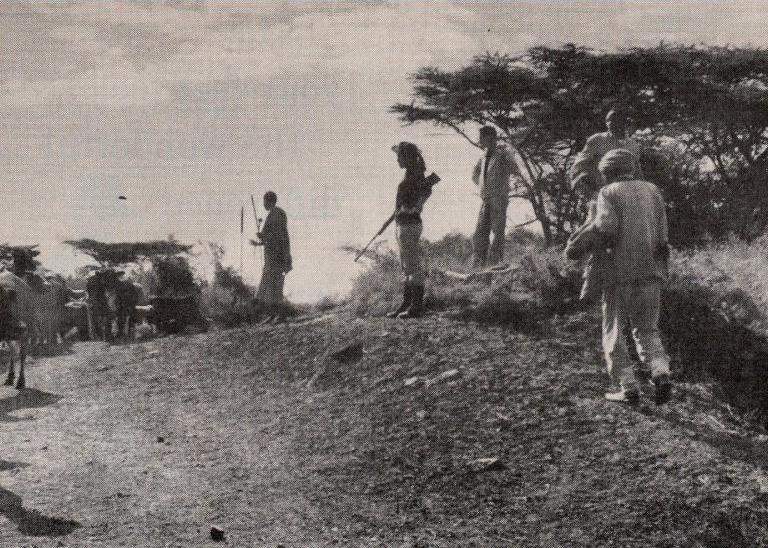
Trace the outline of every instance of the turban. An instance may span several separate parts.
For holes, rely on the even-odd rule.
[[[600,161],[598,167],[599,171],[604,175],[608,173],[615,175],[634,174],[636,166],[636,159],[631,151],[624,149],[613,149],[604,155]]]

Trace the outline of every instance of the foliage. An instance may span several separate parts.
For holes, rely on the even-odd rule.
[[[728,232],[749,240],[768,227],[768,130],[768,49],[672,45],[663,43],[653,47],[620,49],[614,52],[597,52],[571,44],[554,48],[538,46],[519,57],[488,53],[477,57],[467,66],[453,72],[426,66],[412,75],[413,102],[396,104],[391,110],[407,123],[429,123],[449,127],[477,146],[469,133],[474,125],[493,125],[518,154],[518,163],[525,177],[512,194],[529,200],[548,245],[562,239],[583,217],[583,205],[568,187],[567,174],[575,153],[582,148],[588,136],[604,129],[604,116],[609,107],[618,106],[628,112],[638,125],[639,134],[655,145],[663,138],[674,140],[677,151],[664,182],[676,205],[671,211],[676,227],[709,220],[712,208],[703,207],[707,197],[717,209],[716,223],[708,227],[716,237]]]
[[[246,323],[250,323],[256,319],[256,311],[253,307],[252,299],[255,294],[255,289],[247,284],[233,267],[223,265],[224,248],[219,244],[209,242],[208,247],[214,272],[213,282],[203,287],[202,294],[202,305],[205,314],[218,324],[227,327],[232,327]]]
[[[541,238],[524,231],[513,231],[507,239],[506,256],[511,258],[514,266],[504,274],[475,276],[462,280],[450,272],[468,274],[472,243],[466,236],[450,234],[436,242],[422,242],[431,272],[427,285],[427,304],[430,309],[447,310],[459,317],[484,323],[503,324],[526,330],[534,329],[547,317],[572,305],[579,290],[579,274],[567,265],[559,252],[553,249],[545,249]],[[390,250],[369,253],[369,263],[354,281],[349,300],[353,311],[360,315],[381,315],[398,305],[402,290],[400,265],[396,254]],[[356,249],[347,249],[352,254]]]
[[[89,256],[102,266],[112,267],[141,262],[158,258],[167,258],[177,255],[190,253],[193,246],[181,243],[173,239],[142,242],[107,243],[85,238],[78,240],[68,240],[63,243],[71,246],[76,250]]]
[[[195,282],[191,266],[186,258],[181,256],[169,256],[167,257],[156,257],[153,262],[153,268],[157,281],[157,294],[162,296],[179,295],[186,295],[198,292],[198,288]]]

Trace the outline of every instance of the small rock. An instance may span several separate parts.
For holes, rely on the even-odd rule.
[[[420,421],[425,419],[427,415],[426,411],[422,410],[418,410],[416,414],[418,420],[420,420]]]
[[[442,373],[436,377],[427,381],[426,386],[428,387],[439,382],[445,381],[459,376],[461,372],[457,369],[452,369]]]
[[[505,464],[497,457],[492,457],[490,458],[481,458],[468,462],[467,465],[476,473],[502,470],[506,468]]]
[[[419,377],[417,376],[407,378],[404,382],[404,386],[408,387],[413,385],[417,383],[419,381]]]
[[[223,530],[216,526],[212,526],[210,530],[210,533],[211,539],[217,542],[223,541],[225,539],[225,535]]]
[[[160,443],[161,443],[165,442],[165,438],[162,436],[158,436],[157,438],[157,442]]]

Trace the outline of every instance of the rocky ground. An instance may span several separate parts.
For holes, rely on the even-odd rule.
[[[647,392],[638,409],[603,401],[607,379],[600,368],[594,315],[583,313],[552,320],[542,331],[530,334],[461,322],[439,314],[420,321],[357,319],[336,315],[274,327],[252,327],[110,347],[99,343],[78,343],[68,355],[34,360],[29,369],[27,391],[3,388],[0,397],[0,546],[237,546],[534,547],[756,547],[768,545],[768,438],[716,397],[716,386],[678,383],[675,402],[658,409]],[[213,525],[225,532],[218,545],[209,535]]]

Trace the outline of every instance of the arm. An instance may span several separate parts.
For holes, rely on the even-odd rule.
[[[608,238],[609,241],[615,239],[618,233],[618,216],[604,188],[598,194],[596,211],[593,224],[596,230]]]
[[[475,185],[479,185],[480,181],[480,177],[482,168],[482,157],[476,164],[473,171],[472,179]]]
[[[572,188],[575,187],[585,179],[590,177],[596,168],[598,141],[598,135],[593,135],[588,139],[583,148],[576,156],[570,169],[571,183]]]

